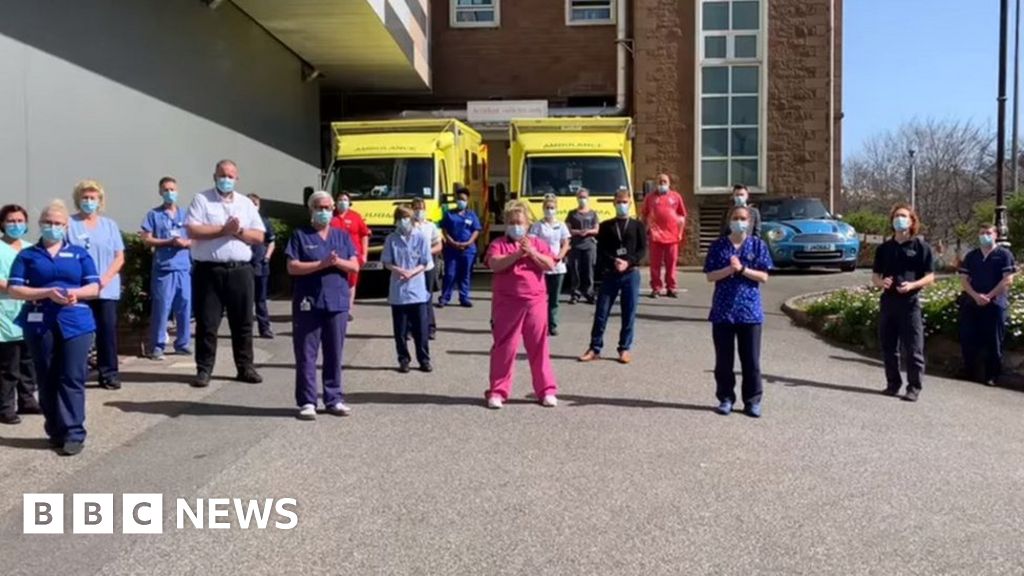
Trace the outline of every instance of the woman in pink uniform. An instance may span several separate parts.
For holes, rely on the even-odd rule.
[[[547,295],[544,273],[555,266],[549,248],[543,240],[526,235],[530,222],[530,208],[522,201],[512,201],[505,208],[506,236],[494,240],[489,247],[485,261],[493,272],[492,303],[493,343],[490,361],[490,387],[487,393],[487,406],[499,410],[508,399],[514,373],[514,361],[522,337],[530,364],[535,395],[544,407],[557,406],[557,386],[549,357]]]

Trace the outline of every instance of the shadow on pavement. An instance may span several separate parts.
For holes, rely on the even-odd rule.
[[[38,450],[52,450],[53,448],[45,438],[0,438],[0,446],[17,449]]]
[[[245,406],[221,404],[214,404],[185,401],[155,401],[147,402],[111,401],[103,404],[129,413],[160,414],[175,417],[182,415],[199,416],[286,417],[295,418],[295,408]]]
[[[475,356],[490,356],[491,352],[490,351],[470,350],[449,350],[445,353],[452,355]],[[548,356],[553,360],[565,360],[578,361],[578,356],[551,354]],[[528,358],[525,353],[518,353],[516,357],[517,360],[527,360]]]
[[[610,406],[630,408],[653,409],[674,409],[707,412],[714,412],[714,407],[707,405],[700,405],[681,403],[675,403],[629,398],[617,398],[595,397],[572,395],[559,395],[559,400],[570,402],[570,407],[597,406]]]
[[[699,318],[678,316],[661,315],[642,313],[638,313],[635,317],[639,320],[645,320],[663,322],[684,322],[705,323],[709,322],[706,317]]]
[[[828,390],[870,395],[880,395],[881,386],[877,389],[865,388],[835,384],[819,382],[783,376],[764,374],[762,376],[765,381],[773,384],[777,383],[785,385],[789,387],[809,387]]]
[[[412,405],[458,406],[460,405],[485,407],[485,401],[483,395],[479,397],[455,396],[448,396],[433,394],[411,393],[378,392],[362,392],[345,394],[345,400],[352,404]],[[510,399],[505,404],[534,404],[534,401],[523,399]]]
[[[835,360],[843,362],[864,364],[865,365],[877,368],[883,368],[884,364],[879,361],[867,358],[850,357],[844,356],[830,355],[829,358]]]
[[[470,334],[491,335],[491,329],[485,329],[462,328],[452,327],[438,327],[437,330],[439,332],[463,334]]]
[[[343,365],[341,370],[366,371],[393,371],[397,372],[397,366],[371,366]],[[253,366],[258,369],[295,369],[295,363],[258,363]],[[322,365],[318,363],[317,370],[322,369]]]

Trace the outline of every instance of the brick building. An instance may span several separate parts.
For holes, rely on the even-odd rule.
[[[425,90],[396,93],[325,92],[322,107],[323,118],[407,115],[423,110],[442,115],[460,115],[470,100],[547,100],[550,109],[571,108],[590,114],[615,112],[621,50],[625,63],[625,113],[633,117],[636,125],[634,186],[639,190],[661,170],[671,173],[691,212],[686,255],[693,261],[702,227],[705,241],[721,214],[732,182],[746,182],[757,194],[818,196],[827,204],[839,194],[841,149],[842,0],[430,0],[430,86]],[[491,182],[507,182],[506,133],[484,127],[491,146]]]

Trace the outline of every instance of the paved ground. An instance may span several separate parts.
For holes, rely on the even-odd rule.
[[[489,344],[487,291],[478,291],[475,310],[447,309],[440,313],[435,375],[394,373],[388,309],[381,301],[361,301],[346,349],[346,385],[354,416],[307,423],[292,418],[292,362],[286,317],[277,317],[278,341],[260,341],[258,359],[267,381],[258,387],[219,379],[207,390],[193,390],[185,383],[192,370],[188,363],[131,361],[125,367],[123,391],[89,390],[89,447],[79,458],[61,458],[44,449],[38,417],[0,433],[0,573],[11,574],[472,574],[846,574],[1023,574],[1024,570],[1024,394],[930,377],[916,406],[877,395],[883,379],[877,361],[832,347],[790,324],[778,309],[787,296],[865,280],[863,273],[774,276],[767,289],[769,312],[764,338],[765,418],[714,415],[710,330],[705,320],[711,291],[694,272],[684,275],[689,292],[677,301],[642,302],[634,365],[578,364],[572,359],[585,349],[592,311],[585,306],[565,307],[563,332],[552,345],[564,403],[551,411],[524,401],[529,389],[525,362],[520,363],[514,402],[498,413],[482,408]],[[21,536],[21,494],[26,492],[140,492],[163,492],[168,509],[176,497],[295,497],[299,503],[299,527],[292,531],[175,530],[170,510],[164,536]],[[231,374],[230,353],[222,347],[220,373]]]

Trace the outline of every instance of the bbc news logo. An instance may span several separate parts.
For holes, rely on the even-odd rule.
[[[291,530],[298,525],[297,502],[294,498],[273,499],[199,498],[192,500],[178,497],[175,501],[175,526],[177,530],[191,529],[268,529]],[[72,505],[70,511],[72,534],[114,534],[116,513],[113,494],[94,493],[72,494]],[[161,493],[124,493],[121,499],[121,534],[162,534],[164,530],[164,499]],[[57,493],[32,493],[23,495],[23,534],[65,534],[65,495]]]

